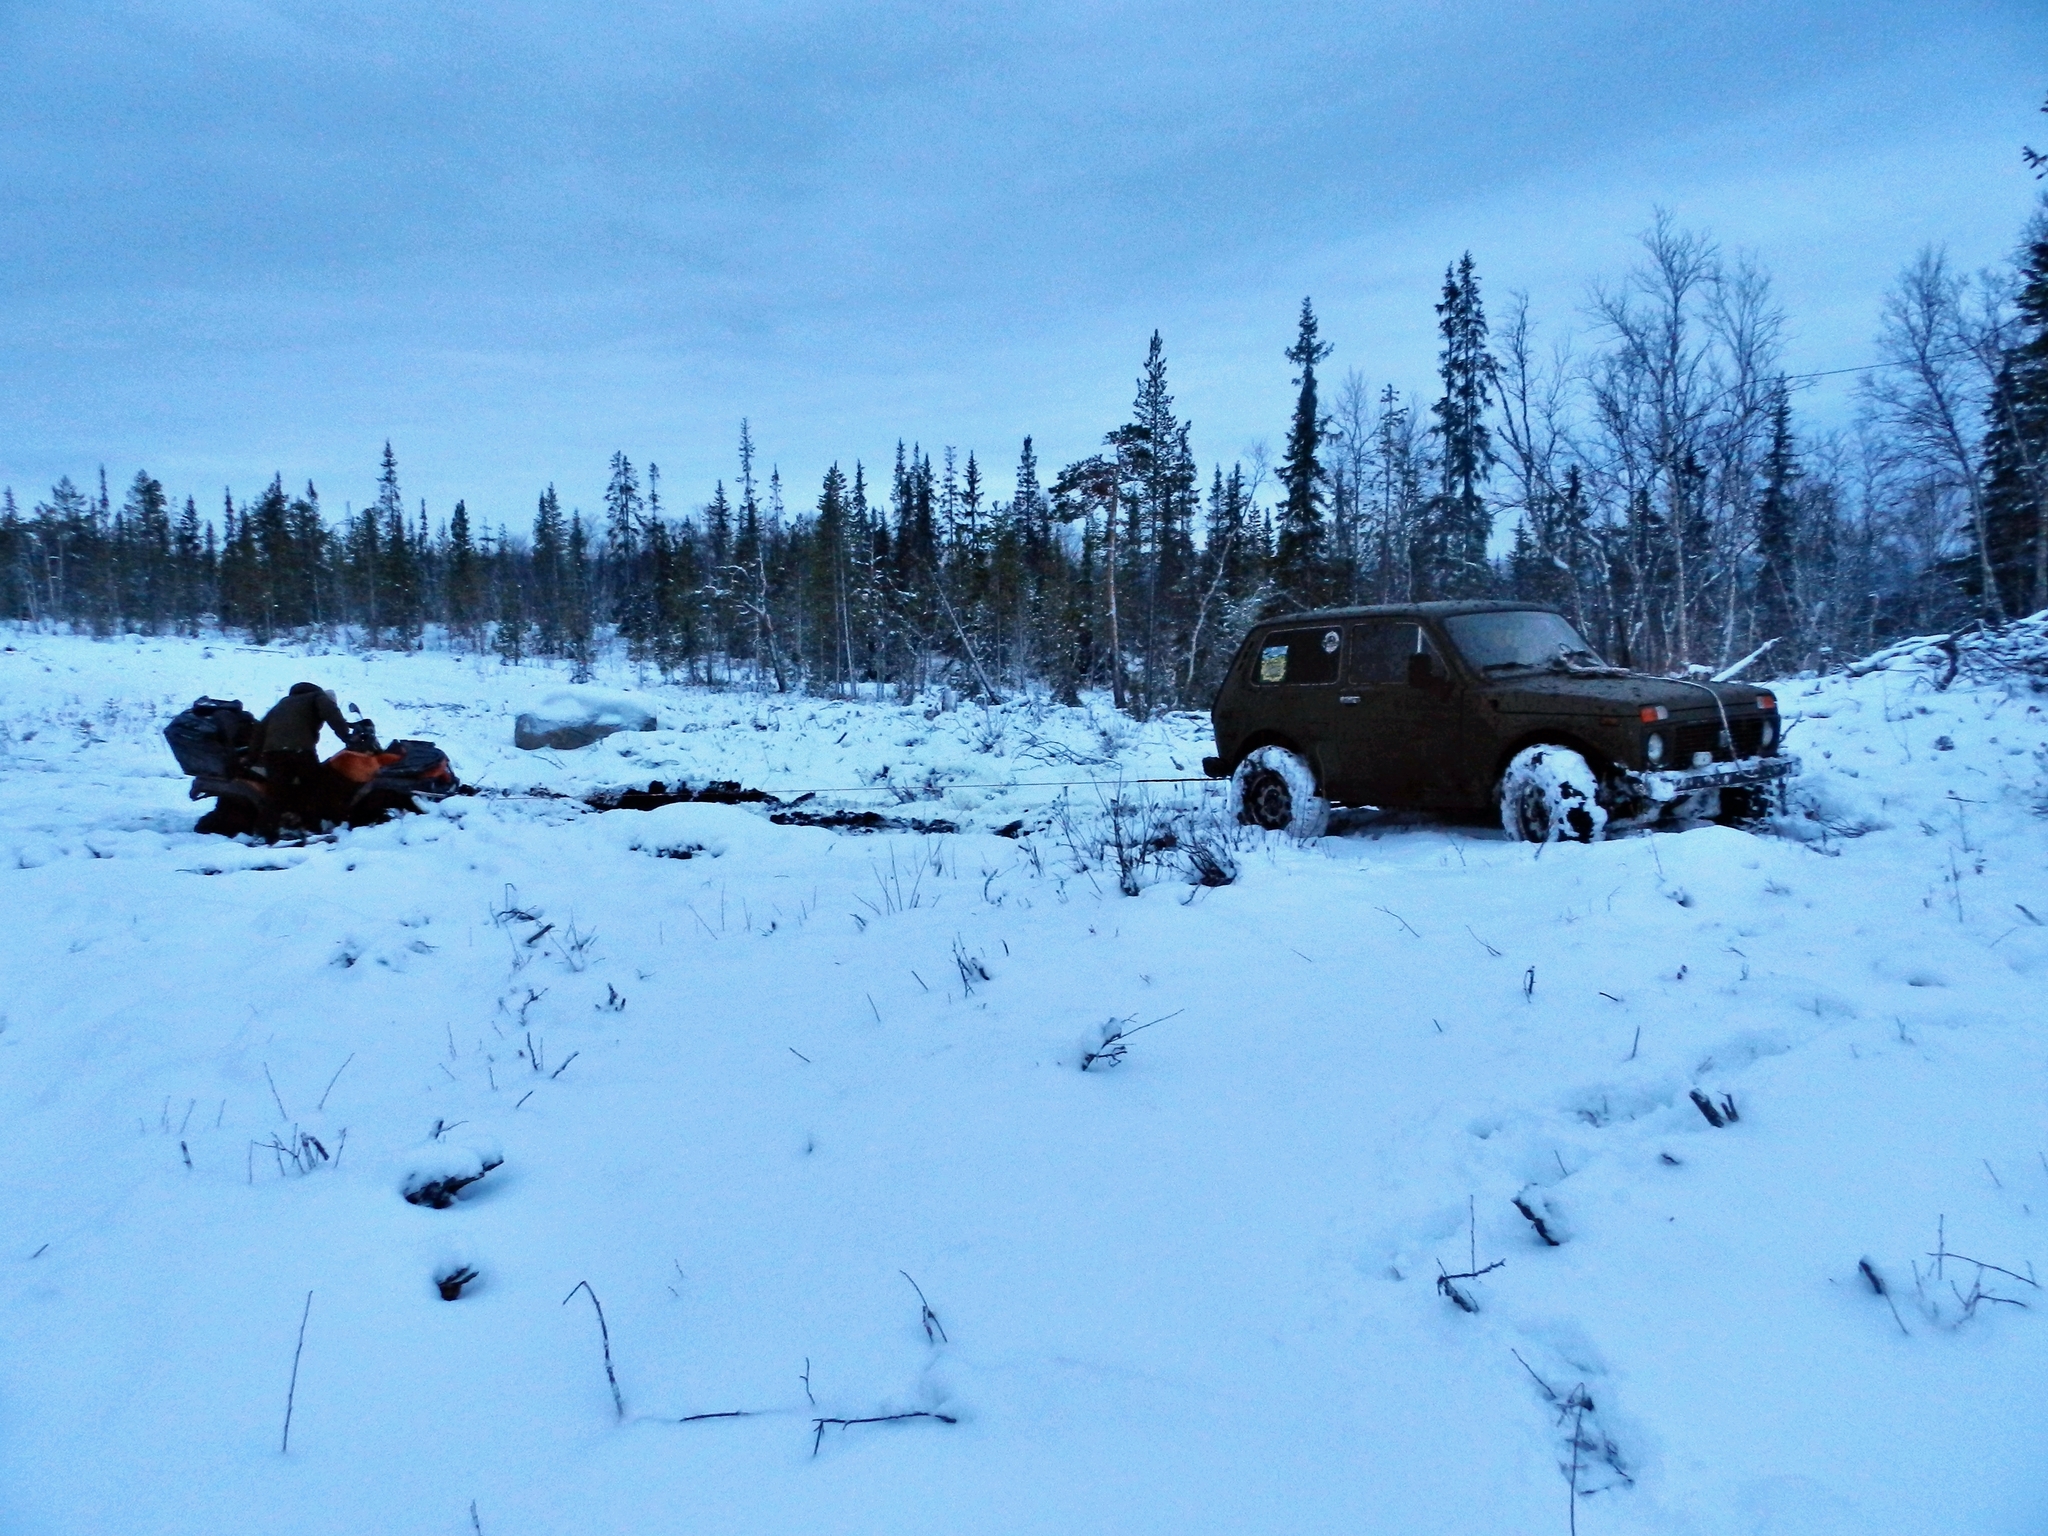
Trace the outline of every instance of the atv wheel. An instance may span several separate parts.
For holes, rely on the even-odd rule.
[[[1513,841],[1544,843],[1559,841],[1594,842],[1602,840],[1609,813],[1599,801],[1599,780],[1582,754],[1558,746],[1538,745],[1519,752],[1503,774],[1500,787],[1501,820],[1506,836]]]
[[[1301,755],[1281,746],[1268,745],[1248,754],[1239,764],[1231,780],[1231,808],[1239,821],[1304,839],[1320,837],[1328,825],[1329,805],[1318,791],[1313,770]]]

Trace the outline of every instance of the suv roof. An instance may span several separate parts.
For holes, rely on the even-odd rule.
[[[1262,625],[1324,622],[1372,617],[1405,617],[1416,616],[1440,619],[1463,614],[1514,611],[1559,612],[1553,605],[1530,601],[1463,599],[1305,610],[1278,615],[1263,621]]]

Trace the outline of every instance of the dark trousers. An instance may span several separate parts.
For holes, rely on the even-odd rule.
[[[271,789],[274,805],[279,812],[289,811],[303,815],[310,809],[316,778],[321,765],[313,751],[273,751],[263,753],[262,764]]]

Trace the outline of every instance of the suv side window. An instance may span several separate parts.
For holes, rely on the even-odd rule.
[[[1444,677],[1447,672],[1427,632],[1413,621],[1381,620],[1352,626],[1345,679],[1348,684],[1367,686],[1402,686],[1410,681],[1411,657],[1427,656],[1431,676]]]
[[[1262,638],[1254,657],[1252,680],[1259,685],[1284,684],[1288,685],[1327,684],[1337,681],[1342,644],[1341,633],[1337,628],[1319,628],[1271,632]]]

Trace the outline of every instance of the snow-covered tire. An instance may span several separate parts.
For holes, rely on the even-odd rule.
[[[1313,770],[1300,754],[1275,744],[1255,749],[1238,764],[1230,783],[1230,812],[1238,821],[1305,839],[1320,837],[1328,827],[1329,803],[1319,792]]]
[[[1517,754],[1503,774],[1499,788],[1502,826],[1509,840],[1544,843],[1560,841],[1595,842],[1603,840],[1608,812],[1600,802],[1598,777],[1582,755],[1567,748],[1537,744]]]

